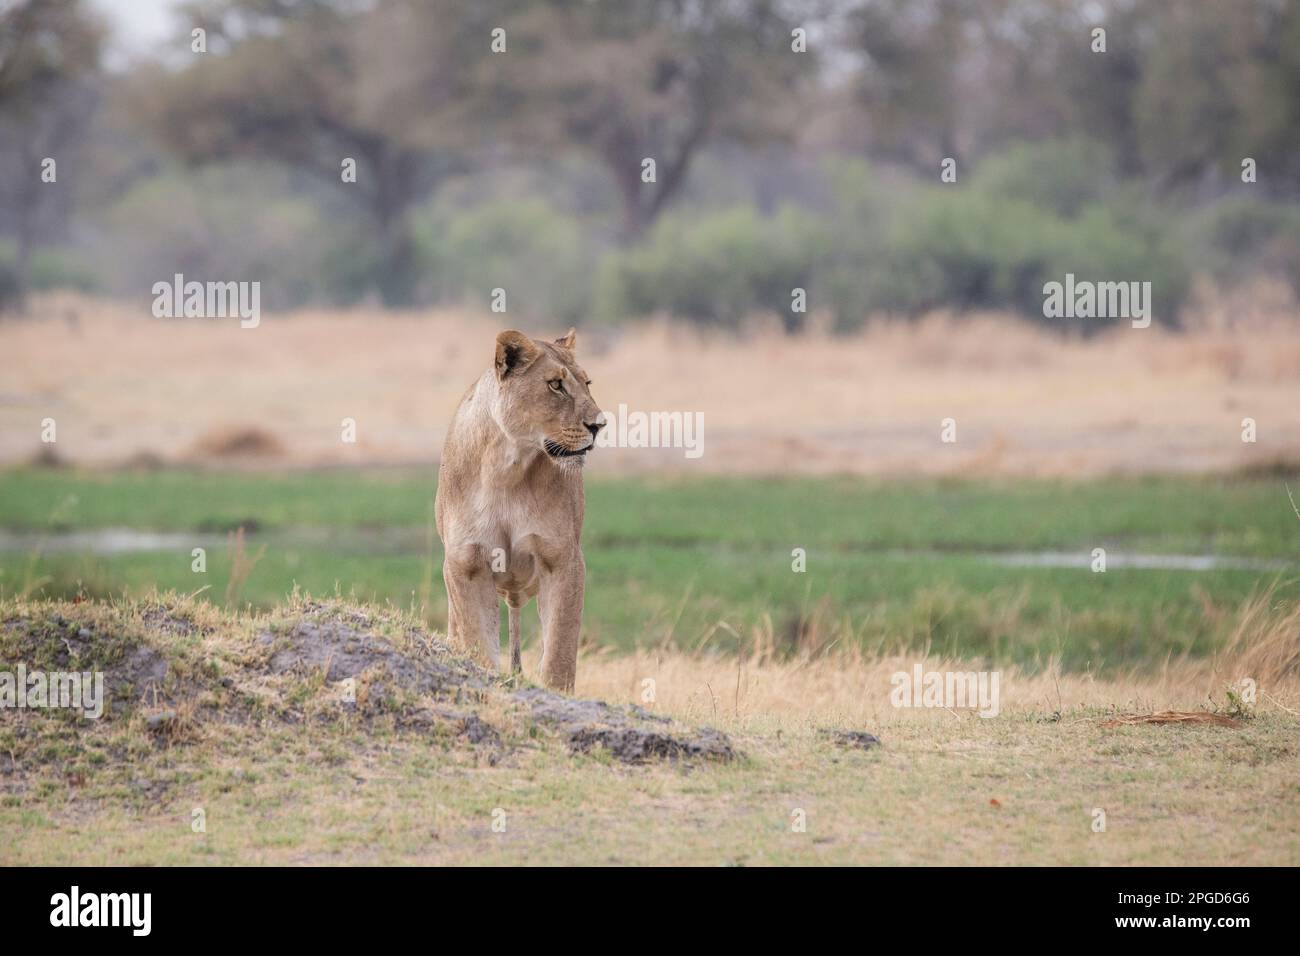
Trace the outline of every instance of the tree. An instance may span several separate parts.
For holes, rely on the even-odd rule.
[[[898,161],[930,176],[945,158],[963,159],[968,143],[961,124],[970,108],[970,56],[980,47],[978,0],[937,0],[933,3],[917,3],[904,0],[873,0],[855,8],[849,26],[865,59],[858,77],[858,95],[869,113],[873,148],[879,155]]]
[[[80,0],[29,0],[0,11],[0,211],[15,240],[16,251],[7,293],[20,307],[29,283],[30,261],[34,247],[65,224],[71,214],[75,159],[98,99],[94,81],[99,69],[104,29]],[[0,280],[0,300],[7,295]]]
[[[586,0],[546,0],[510,19],[507,52],[484,65],[493,71],[487,82],[497,102],[510,111],[509,132],[515,142],[537,151],[574,146],[590,153],[609,170],[621,202],[623,238],[639,238],[681,189],[693,160],[709,142],[727,140],[754,143],[784,136],[791,126],[783,110],[794,84],[815,74],[813,54],[792,52],[792,24],[773,0],[640,0],[634,3],[591,3]],[[647,158],[655,161],[653,182],[645,175]]]
[[[1146,169],[1162,186],[1195,185],[1206,182],[1238,182],[1242,158],[1249,156],[1259,163],[1261,186],[1273,194],[1300,191],[1300,17],[1298,0],[1223,0],[1194,4],[1160,0],[1158,21],[1135,100],[1138,139]]]
[[[860,0],[850,10],[847,31],[852,49],[864,56],[853,87],[865,111],[872,151],[879,157],[901,163],[927,178],[936,177],[942,160],[953,157],[961,166],[1009,140],[1057,135],[1076,129],[1068,119],[1102,100],[1106,109],[1113,108],[1107,85],[1096,86],[1099,74],[1104,84],[1127,77],[1123,53],[1107,54],[1105,61],[1089,60],[1090,14],[1099,4],[1073,0]],[[1087,78],[1087,86],[1082,91],[1062,69],[1069,62],[1078,73],[1098,62],[1105,64]]]
[[[192,164],[232,158],[266,158],[312,173],[344,190],[364,208],[376,233],[380,264],[374,280],[386,305],[409,304],[418,278],[409,215],[414,205],[428,197],[449,174],[467,168],[479,121],[473,79],[476,63],[488,55],[495,0],[464,4],[449,0],[379,0],[369,3],[305,0],[223,0],[190,8],[194,24],[206,31],[207,54],[193,54],[193,62],[171,76],[159,64],[137,84],[137,108],[171,149]],[[343,162],[355,160],[356,182],[345,182]]]
[[[1300,0],[923,0],[854,0],[848,18],[851,50],[864,55],[854,85],[870,128],[871,151],[933,177],[941,158],[973,159],[1008,140],[1080,135],[1103,141],[1124,175],[1143,176],[1162,189],[1229,182],[1247,155],[1268,170],[1272,190],[1293,191],[1300,185],[1300,14]],[[1098,27],[1105,31],[1103,52],[1092,34]]]

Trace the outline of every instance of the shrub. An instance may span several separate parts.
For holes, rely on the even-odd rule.
[[[1177,250],[1159,234],[1138,223],[1124,223],[1106,206],[1094,204],[1084,207],[1077,219],[1067,219],[1030,202],[978,191],[931,187],[891,223],[879,261],[871,267],[869,309],[916,315],[932,308],[977,309],[1009,308],[1042,322],[1043,286],[1072,272],[1079,281],[1151,281],[1158,322],[1173,323],[1188,291],[1188,278]]]
[[[1066,218],[1074,218],[1088,206],[1105,201],[1117,185],[1114,160],[1109,149],[1103,144],[1083,138],[1074,137],[1040,142],[1025,142],[1013,144],[983,160],[970,178],[968,186],[972,190],[1003,199],[1016,199]]]
[[[454,213],[432,213],[421,218],[416,228],[417,243],[432,278],[434,297],[443,301],[460,300],[485,308],[495,287],[506,288],[509,308],[535,319],[551,321],[558,325],[575,322],[584,316],[589,308],[592,268],[582,229],[575,218],[559,212],[545,199],[528,199],[520,201],[497,200]]]
[[[1280,275],[1290,281],[1296,292],[1300,296],[1300,208],[1259,202],[1247,199],[1228,199],[1215,204],[1190,216],[1185,227],[1188,245],[1194,250],[1198,262],[1216,281],[1228,285],[1235,285],[1256,274],[1263,273]]]
[[[100,288],[99,278],[92,266],[77,252],[69,248],[48,246],[34,249],[30,257],[27,273],[27,292],[60,289],[73,289],[84,292],[94,292]],[[0,241],[0,310],[16,306],[20,296],[20,282],[14,263],[17,253],[17,243],[12,240]]]
[[[20,292],[18,279],[16,271],[4,260],[0,258],[0,313],[17,306]]]
[[[101,281],[96,269],[75,250],[53,247],[36,249],[32,255],[29,268],[29,283],[32,290],[72,289],[88,293],[98,291],[101,287]]]
[[[285,173],[263,167],[233,164],[209,166],[196,171],[174,171],[142,181],[105,212],[102,224],[104,236],[99,253],[104,275],[112,277],[112,292],[132,296],[147,296],[152,284],[179,272],[194,280],[261,281],[263,307],[280,308],[322,297],[325,253],[337,241],[325,215],[311,199],[289,191]]]
[[[888,242],[899,216],[907,214],[914,192],[905,182],[885,181],[869,164],[859,161],[840,161],[829,164],[826,171],[831,188],[831,203],[822,215],[823,228],[820,235],[813,230],[809,242],[814,258],[814,303],[831,309],[836,330],[847,331],[858,327],[889,298]]]
[[[703,214],[676,211],[662,218],[642,245],[610,255],[601,270],[596,293],[596,315],[606,322],[663,311],[707,324],[734,327],[746,316],[757,311],[780,314],[788,330],[800,328],[805,315],[791,311],[792,289],[809,287],[818,250],[823,248],[816,220],[807,213],[788,208],[767,219],[748,206]]]

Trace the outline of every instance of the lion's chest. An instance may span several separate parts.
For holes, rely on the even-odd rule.
[[[476,496],[467,535],[485,554],[498,591],[530,598],[537,593],[542,575],[571,559],[577,544],[571,503],[554,501],[533,494],[502,493],[493,489],[483,489]]]

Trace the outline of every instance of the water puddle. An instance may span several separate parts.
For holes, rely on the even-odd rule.
[[[1294,563],[1284,560],[1212,555],[1159,554],[1127,553],[1106,550],[1106,569],[1123,568],[1192,571],[1230,570],[1281,571],[1295,569]],[[1075,568],[1090,569],[1093,561],[1091,552],[1032,552],[984,553],[974,555],[991,563],[1012,567]]]
[[[105,555],[179,550],[188,553],[192,548],[221,549],[229,545],[229,534],[207,532],[158,532],[127,528],[105,528],[85,531],[42,533],[0,531],[0,553],[78,553]],[[278,531],[248,533],[245,538],[246,546],[265,543],[269,547],[283,548],[327,546],[342,553],[379,554],[425,554],[428,548],[427,531],[417,528],[353,529],[295,528]]]
[[[125,528],[108,528],[85,531],[38,533],[0,531],[0,553],[42,554],[79,553],[107,556],[141,552],[178,551],[187,553],[194,548],[219,549],[228,546],[228,535],[198,532],[156,532]],[[341,553],[380,555],[427,555],[429,548],[428,533],[422,528],[345,529],[297,528],[249,534],[246,541],[281,548],[327,546]],[[1201,572],[1216,570],[1279,571],[1300,570],[1294,561],[1205,554],[1153,554],[1106,550],[1107,569],[1125,568]],[[947,550],[908,550],[890,549],[877,552],[882,558],[900,560],[966,558],[1006,567],[1091,569],[1093,559],[1090,551],[1028,551],[1000,552]],[[615,547],[636,547],[632,542],[623,541]],[[677,546],[693,547],[689,541]]]

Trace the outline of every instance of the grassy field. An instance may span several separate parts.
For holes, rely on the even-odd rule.
[[[278,316],[251,336],[234,324],[144,322],[130,307],[77,297],[43,297],[32,320],[5,326],[6,396],[0,411],[0,664],[106,670],[118,696],[104,720],[30,708],[0,713],[0,864],[409,863],[1300,864],[1300,526],[1285,485],[1300,497],[1300,407],[1294,400],[1300,353],[1290,309],[1250,320],[1228,305],[1179,336],[1154,329],[1071,340],[993,315],[871,326],[853,337],[711,336],[670,324],[584,330],[580,351],[604,409],[694,409],[707,418],[706,455],[689,461],[676,450],[602,449],[589,466],[585,539],[588,581],[576,694],[608,702],[642,729],[699,740],[710,725],[728,736],[733,758],[626,761],[605,743],[585,750],[526,703],[538,655],[535,613],[524,613],[524,681],[477,673],[436,639],[446,620],[439,544],[431,526],[436,449],[459,395],[489,365],[498,316],[351,311]],[[961,707],[896,707],[892,679],[919,666],[932,673],[996,672],[1001,710],[986,720]],[[362,659],[355,703],[346,701],[337,664]],[[1118,723],[1166,710],[1199,712],[1201,722]],[[958,444],[941,444],[937,424],[950,415],[960,423]],[[451,673],[460,683],[403,684],[395,677]],[[42,445],[37,423],[58,417],[58,446]],[[359,422],[357,444],[340,443],[341,419]],[[878,736],[867,750],[846,744],[845,732]],[[1242,441],[1244,418],[1258,419],[1258,442]],[[1090,570],[1093,549],[1107,549],[1106,573]]]
[[[1281,477],[1118,477],[1080,482],[1040,479],[880,479],[610,478],[589,480],[585,547],[589,571],[585,639],[592,649],[672,645],[733,650],[764,644],[792,653],[848,643],[879,654],[912,649],[1039,668],[1055,657],[1069,670],[1158,665],[1171,655],[1209,653],[1225,641],[1243,601],[1269,587],[1282,602],[1299,596],[1300,531]],[[436,629],[445,623],[439,548],[431,526],[432,470],[324,471],[275,474],[145,471],[16,470],[0,474],[0,529],[21,535],[0,560],[2,593],[52,596],[138,594],[160,587],[263,608],[277,606],[294,587],[414,610]],[[59,550],[60,533],[127,528],[169,534],[160,548],[112,554]],[[1213,556],[1262,561],[1258,566],[1187,570],[1124,566],[1124,554]],[[1064,552],[1078,557],[1078,568],[1011,566],[1002,560],[1024,553]],[[247,528],[246,552],[261,559],[231,588],[231,530]],[[1107,548],[1112,565],[1102,575],[1087,566],[1095,547]],[[191,571],[191,548],[208,548],[207,573]],[[806,573],[791,571],[795,547],[807,550]],[[534,638],[535,617],[525,614],[525,642]]]
[[[848,864],[1295,864],[1300,861],[1294,614],[1280,621],[1262,613],[1216,668],[1188,662],[1167,666],[1158,676],[1117,681],[1003,671],[1003,710],[998,716],[890,707],[888,674],[911,660],[874,660],[844,650],[794,661],[666,652],[587,655],[582,664],[589,690],[613,702],[639,703],[676,722],[707,722],[729,735],[735,759],[622,762],[601,748],[579,754],[517,704],[515,681],[465,677],[421,696],[390,687],[378,665],[345,707],[329,656],[304,669],[275,666],[285,648],[305,648],[330,628],[342,628],[355,657],[389,646],[413,667],[454,661],[411,617],[338,603],[290,601],[266,615],[232,615],[201,601],[163,597],[116,603],[0,601],[0,660],[21,659],[36,667],[104,669],[119,689],[103,720],[86,720],[64,711],[20,711],[0,722],[0,864]],[[1233,714],[1231,724],[1109,726],[1116,713],[1198,705]],[[1226,707],[1223,684],[1239,673],[1255,673],[1270,692],[1246,710]],[[864,750],[836,742],[840,730],[871,731],[881,743]],[[495,735],[472,740],[464,733],[466,711],[490,725]],[[167,664],[161,683],[140,683],[156,661]],[[658,682],[655,701],[639,693],[647,676]],[[453,698],[460,717],[437,709]]]

